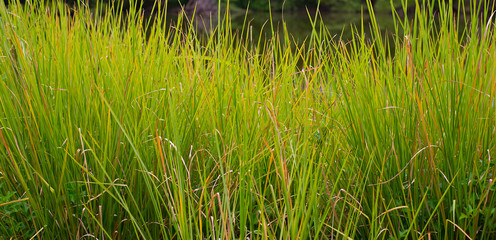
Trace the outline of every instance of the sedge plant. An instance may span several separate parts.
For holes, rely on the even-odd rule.
[[[197,33],[191,19],[181,15],[176,25],[169,27],[165,12],[158,2],[152,19],[144,17],[140,4],[132,1],[128,10],[117,4],[98,4],[94,10],[82,5],[72,10],[61,2],[29,1],[23,5],[11,0],[9,6],[0,1],[0,80],[0,239],[22,238],[41,239],[389,239],[490,239],[496,238],[495,145],[496,50],[493,18],[484,2],[472,2],[471,13],[454,15],[452,2],[415,2],[418,10],[411,17],[402,17],[393,9],[395,24],[393,37],[383,36],[369,2],[370,25],[354,26],[353,39],[345,40],[334,36],[320,24],[318,13],[311,18],[314,33],[303,42],[294,42],[283,24],[283,34],[277,34],[271,21],[266,25],[273,33],[270,38],[255,34],[246,25],[240,33],[231,30],[229,14],[217,17],[219,25],[203,37]],[[364,36],[366,28],[371,28],[372,36]]]

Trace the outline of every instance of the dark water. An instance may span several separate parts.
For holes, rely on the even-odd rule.
[[[231,25],[233,32],[244,32],[245,36],[251,34],[255,42],[259,36],[263,39],[268,39],[272,37],[271,23],[269,19],[272,19],[272,26],[275,32],[282,34],[284,23],[291,38],[300,44],[312,34],[312,21],[316,12],[310,12],[311,16],[305,12],[275,13],[260,12],[246,13],[242,12],[238,13],[231,13]],[[359,32],[362,25],[362,15],[359,13],[330,12],[326,13],[320,13],[315,29],[319,30],[321,25],[325,27],[333,37],[337,38],[341,37],[344,41],[349,40],[353,37],[352,26],[354,26]],[[201,15],[194,18],[194,24],[197,28],[197,32],[204,35],[208,35],[214,28],[218,27],[217,15],[211,17],[208,15]],[[387,13],[375,14],[382,35],[391,37],[395,33],[393,18],[392,14]],[[364,12],[363,19],[363,23],[365,36],[371,36],[370,28],[371,20],[369,15]],[[168,14],[167,20],[169,25],[176,25],[178,15]]]

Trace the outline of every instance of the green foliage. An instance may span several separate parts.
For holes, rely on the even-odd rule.
[[[30,237],[34,235],[34,230],[32,227],[35,221],[35,215],[29,211],[29,206],[26,200],[22,198],[18,197],[16,192],[7,190],[4,182],[0,182],[0,193],[2,193],[0,196],[0,222],[2,222],[0,229],[2,236],[11,236],[17,238],[21,238],[25,239]]]
[[[248,25],[237,36],[232,33],[228,16],[207,36],[201,38],[183,15],[174,29],[165,29],[165,12],[148,21],[132,8],[126,15],[110,5],[99,5],[100,9],[79,8],[72,12],[61,2],[34,1],[29,5],[12,4],[7,8],[0,3],[0,56],[0,237],[9,238],[77,239],[88,237],[116,239],[408,239],[494,239],[496,235],[495,173],[496,123],[496,39],[493,22],[486,22],[488,12],[471,14],[469,26],[454,16],[452,6],[440,3],[436,19],[432,8],[416,11],[413,19],[395,17],[395,33],[392,39],[382,36],[374,14],[370,15],[372,36],[364,37],[364,25],[355,29],[350,41],[335,37],[315,21],[312,35],[302,44],[293,43],[286,32],[267,39],[252,34]],[[265,26],[273,29],[273,21]]]

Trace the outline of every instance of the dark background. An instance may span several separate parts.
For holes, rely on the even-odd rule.
[[[367,0],[320,0],[320,7],[319,4],[319,0],[270,0],[270,9],[269,6],[269,0],[230,0],[230,7],[236,10],[248,9],[252,11],[276,11],[281,10],[294,11],[310,9],[314,9],[318,6],[321,11],[350,12],[359,12],[363,9],[367,9]],[[170,9],[179,8],[182,6],[194,7],[195,4],[200,11],[204,10],[203,8],[215,8],[219,5],[217,0],[138,0],[138,2],[143,4],[143,8],[151,8],[156,1],[161,1],[164,6],[166,1]],[[370,0],[374,6],[375,11],[390,11],[391,7],[390,0]],[[95,4],[97,0],[65,0],[66,3],[73,5],[77,5],[78,1],[91,6]],[[128,6],[129,0],[101,0],[102,2],[109,3],[113,1],[123,3]],[[401,0],[392,0],[393,4],[395,8],[401,8]],[[493,3],[495,0],[481,0],[477,2]],[[409,5],[414,7],[414,1],[410,0]],[[227,3],[227,0],[221,0],[222,5],[223,4]],[[12,0],[3,0],[7,4]],[[453,0],[457,6],[459,0]],[[21,4],[26,0],[20,0]],[[472,1],[466,0],[467,4]]]

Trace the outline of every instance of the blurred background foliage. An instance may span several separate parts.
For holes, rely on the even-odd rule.
[[[267,11],[271,10],[275,11],[280,10],[304,10],[308,8],[313,9],[317,8],[317,5],[323,11],[349,12],[360,11],[367,8],[366,0],[230,0],[229,3],[231,7],[238,10],[247,9],[254,11]],[[198,2],[205,1],[217,1],[215,0],[139,0],[137,1],[142,2],[144,7],[150,7],[158,1],[167,2],[168,8],[177,8],[181,6],[185,6],[189,1],[194,1]],[[395,8],[401,7],[401,0],[371,0],[376,11],[391,11],[391,4],[393,4]],[[70,4],[77,4],[78,1],[90,5],[94,5],[98,0],[66,0],[64,1]],[[109,3],[117,0],[100,0],[101,1]],[[221,0],[222,4],[226,4],[228,0]],[[121,0],[125,2],[129,2],[129,0]],[[9,0],[3,0],[7,2]]]
[[[241,11],[247,9],[251,11],[278,11],[282,10],[293,11],[306,11],[306,9],[316,9],[317,7],[324,12],[359,12],[363,10],[367,11],[367,2],[368,0],[220,0],[223,7],[229,1],[230,11]],[[153,5],[159,1],[164,5],[167,4],[169,10],[178,9],[192,3],[211,5],[217,6],[219,0],[140,0],[136,0],[146,9],[150,9]],[[391,12],[392,7],[397,10],[402,10],[402,4],[403,0],[370,0],[374,8],[374,12]],[[91,6],[95,5],[97,1],[108,3],[114,2],[123,3],[128,7],[130,0],[64,0],[67,4],[75,5],[79,3],[83,3]],[[467,8],[473,1],[450,0],[454,3],[455,10],[460,2],[464,2]],[[411,11],[415,9],[415,0],[409,0],[407,3],[408,10]],[[495,0],[474,0],[480,2],[494,4]],[[426,2],[451,1],[449,0],[427,0]],[[27,0],[18,0],[22,3]],[[8,0],[3,0],[8,5]]]

